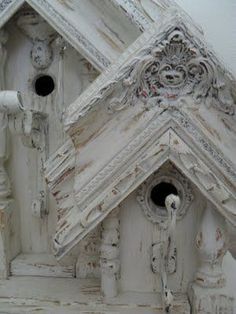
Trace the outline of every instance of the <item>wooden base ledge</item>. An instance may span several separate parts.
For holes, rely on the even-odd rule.
[[[73,314],[71,313],[90,314],[154,314],[163,313],[160,300],[156,293],[146,293],[130,292],[122,294],[117,297],[105,302],[102,297],[100,291],[100,280],[85,279],[81,280],[69,278],[55,278],[31,277],[12,277],[8,280],[0,280],[0,313],[9,314],[7,313],[16,314],[35,313],[50,314],[54,313],[61,314]],[[173,313],[185,314],[190,313],[189,303],[186,295],[176,295]]]
[[[56,260],[54,256],[49,254],[19,254],[11,263],[10,268],[10,272],[12,276],[33,276],[52,277],[67,278],[71,278],[75,277],[75,267],[73,266],[73,262],[69,261],[68,257],[68,262],[64,265],[60,265]]]

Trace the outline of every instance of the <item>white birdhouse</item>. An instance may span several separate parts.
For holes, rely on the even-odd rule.
[[[0,257],[0,313],[91,313],[152,314],[156,313],[203,314],[236,313],[234,301],[236,287],[235,240],[236,228],[236,136],[235,119],[236,111],[235,78],[205,41],[202,31],[174,1],[128,0],[18,0],[4,1],[0,2]]]

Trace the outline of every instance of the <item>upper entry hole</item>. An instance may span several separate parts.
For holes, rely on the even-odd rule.
[[[151,193],[151,199],[154,204],[160,207],[165,207],[165,200],[168,195],[173,194],[178,195],[178,192],[176,188],[173,184],[165,182],[161,182],[152,188]]]
[[[45,75],[38,77],[35,81],[35,91],[37,95],[45,97],[46,96],[52,93],[55,87],[55,86],[54,82],[51,76],[47,75]]]

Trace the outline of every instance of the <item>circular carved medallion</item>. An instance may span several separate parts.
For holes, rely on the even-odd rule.
[[[174,166],[170,165],[168,168],[160,169],[151,175],[147,180],[142,183],[138,189],[137,194],[137,199],[142,208],[145,215],[151,222],[160,224],[165,222],[167,218],[167,211],[165,207],[165,198],[170,194],[175,194],[179,196],[181,201],[180,207],[177,213],[177,219],[181,219],[185,214],[190,204],[193,200],[193,194],[191,186],[189,182]]]

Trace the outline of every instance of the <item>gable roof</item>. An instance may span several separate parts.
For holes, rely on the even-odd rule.
[[[166,161],[170,160],[183,172],[232,224],[236,225],[236,168],[235,157],[236,151],[235,107],[231,87],[232,77],[207,47],[197,29],[180,15],[168,17],[162,25],[155,25],[147,31],[131,46],[126,50],[117,63],[104,73],[70,106],[65,114],[65,127],[73,142],[69,141],[58,150],[49,160],[46,166],[46,175],[48,184],[58,203],[58,223],[54,243],[55,253],[58,259],[62,258],[89,232],[93,229],[129,194]]]
[[[61,35],[76,49],[87,59],[92,63],[95,68],[101,71],[108,66],[119,56],[122,51],[130,45],[151,22],[136,6],[134,3],[121,0],[112,0],[108,3],[100,1],[101,2],[70,0],[71,1],[43,0],[0,0],[0,28],[9,20],[24,3],[28,4],[34,9]]]

